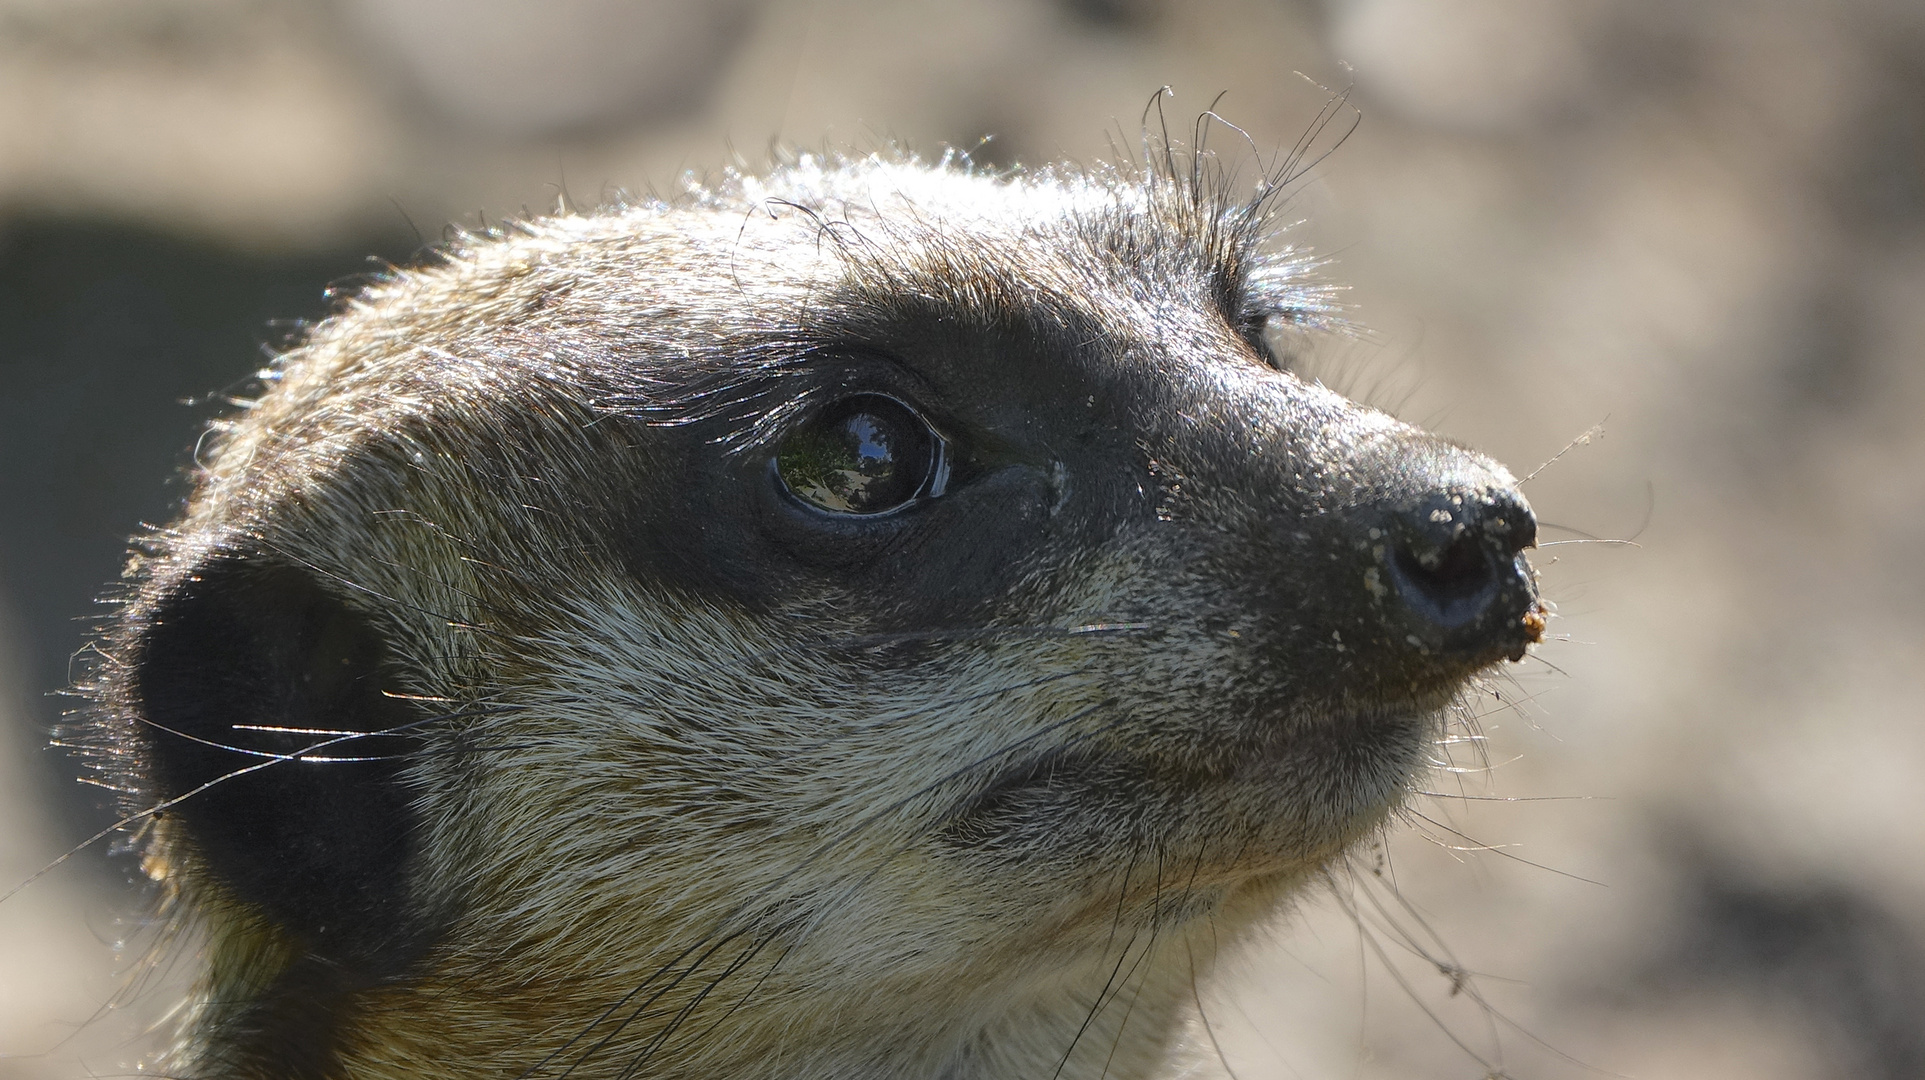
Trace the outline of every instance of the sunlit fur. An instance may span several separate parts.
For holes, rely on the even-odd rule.
[[[329,1071],[345,1077],[1133,1078],[1175,1069],[1197,981],[1402,799],[1466,671],[1432,671],[1331,631],[1376,602],[1369,579],[1269,545],[1286,517],[1339,517],[1415,455],[1479,484],[1509,485],[1503,469],[1277,370],[1264,356],[1263,325],[1317,326],[1331,311],[1301,256],[1268,240],[1275,193],[1186,162],[987,177],[958,161],[804,158],[765,177],[731,176],[672,200],[519,222],[371,285],[276,363],[265,392],[217,430],[185,514],[135,563],[127,612],[104,641],[96,763],[142,812],[153,800],[132,746],[143,706],[126,674],[155,604],[212,557],[266,559],[307,572],[377,631],[424,738],[404,774],[424,830],[407,889],[435,937],[409,970],[350,996]],[[835,390],[812,369],[827,345],[890,335],[883,321],[934,304],[967,341],[1042,325],[1118,357],[1107,415],[1132,419],[1118,465],[1135,477],[1085,531],[1042,532],[1038,550],[992,553],[1023,569],[962,626],[906,617],[834,578],[753,611],[655,565],[641,573],[611,535],[633,527],[620,493],[658,490],[669,461],[650,442],[694,431],[718,458],[754,459]],[[150,865],[206,944],[203,989],[163,1070],[191,1076],[269,1076],[272,1068],[237,1051],[238,1003],[265,992],[302,947],[222,889],[171,816],[152,829]],[[1254,610],[1236,574],[1270,564],[1300,606],[1280,622]],[[1088,487],[1060,468],[1034,504],[1050,515]],[[1225,471],[1224,456],[1275,462],[1276,491]],[[1177,388],[1140,397],[1164,415],[1136,417],[1130,382],[1166,377]],[[1088,751],[1096,773],[1051,781],[1049,769]],[[1000,781],[1016,803],[965,813]],[[1197,426],[1220,432],[1208,454],[1187,441]]]

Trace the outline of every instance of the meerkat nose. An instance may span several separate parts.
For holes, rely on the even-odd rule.
[[[1536,543],[1536,519],[1522,495],[1506,485],[1436,494],[1397,514],[1390,530],[1394,545],[1388,562],[1397,597],[1416,637],[1429,649],[1449,654],[1482,655],[1496,652],[1516,660],[1527,645],[1541,639],[1543,624],[1532,570],[1523,552]]]

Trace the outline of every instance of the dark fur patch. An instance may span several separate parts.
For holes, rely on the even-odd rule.
[[[184,820],[196,857],[235,898],[255,908],[303,951],[371,982],[394,975],[420,950],[408,882],[417,822],[403,776],[408,754],[418,749],[420,714],[390,692],[383,641],[369,624],[300,569],[223,557],[178,580],[150,611],[139,639],[136,685],[144,709],[142,726],[156,800],[181,800],[168,812]]]

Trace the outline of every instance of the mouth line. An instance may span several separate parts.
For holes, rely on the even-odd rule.
[[[1088,789],[1105,764],[1114,769],[1124,768],[1129,760],[1125,755],[1095,751],[1085,747],[1056,747],[1019,760],[995,775],[988,784],[964,796],[942,817],[939,828],[946,833],[963,830],[1021,813],[1023,802],[1041,803],[1052,789]]]

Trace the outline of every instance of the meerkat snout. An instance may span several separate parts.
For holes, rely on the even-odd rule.
[[[578,1077],[1144,1077],[1170,1060],[1197,977],[1400,804],[1468,681],[1541,637],[1529,508],[1502,466],[1287,373],[1265,327],[1316,328],[1333,316],[1328,294],[1269,232],[1276,191],[1237,195],[1209,164],[981,175],[958,161],[804,158],[764,176],[736,176],[678,199],[523,222],[372,285],[283,358],[260,400],[221,426],[184,514],[135,560],[83,738],[136,819],[173,912],[203,936],[203,980],[165,1068],[203,1078]]]

